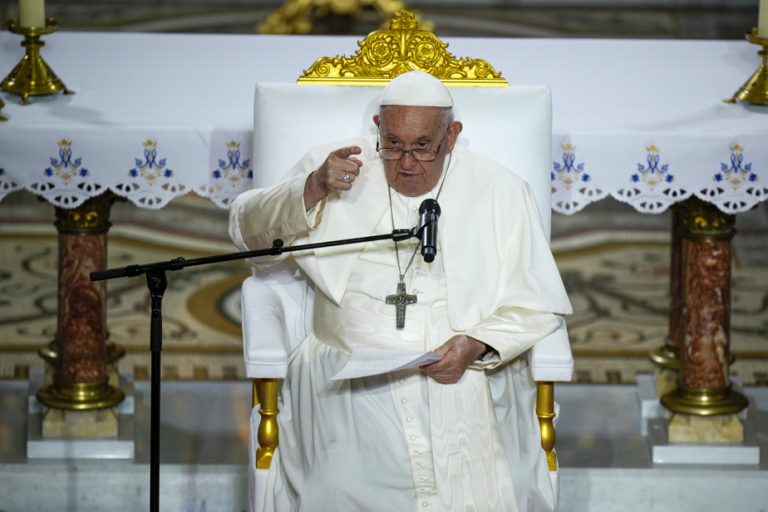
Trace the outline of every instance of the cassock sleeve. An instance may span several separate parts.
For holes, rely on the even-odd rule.
[[[572,310],[544,231],[535,199],[527,183],[504,168],[474,159],[472,176],[485,172],[495,188],[479,190],[475,194],[488,200],[469,212],[462,211],[461,220],[473,228],[474,241],[467,245],[483,249],[462,252],[462,239],[457,237],[458,243],[448,240],[446,250],[459,255],[445,258],[446,274],[449,279],[449,309],[454,306],[453,318],[457,319],[452,326],[455,330],[484,342],[498,352],[469,368],[492,369],[510,362],[524,353],[544,337],[559,327],[563,321],[561,314],[569,314]],[[472,191],[473,183],[471,179],[460,185],[465,190]],[[457,298],[451,301],[451,277],[457,285],[452,289]],[[484,169],[477,169],[477,162],[482,162]]]
[[[542,312],[513,307],[502,307],[488,318],[464,333],[488,345],[497,353],[471,365],[470,369],[477,369],[492,370],[515,359],[524,353],[544,337],[559,327],[564,320],[561,316],[547,312]]]
[[[232,203],[229,221],[229,234],[234,243],[242,250],[256,250],[270,247],[275,239],[282,239],[287,246],[297,237],[317,227],[321,221],[325,198],[308,211],[304,203],[304,188],[307,177],[319,165],[317,153],[313,152],[301,160],[288,174],[284,179],[272,187],[247,191],[239,195]],[[283,255],[266,260],[270,264],[286,259],[287,255]]]

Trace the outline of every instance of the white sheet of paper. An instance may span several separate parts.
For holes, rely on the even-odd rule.
[[[432,352],[423,352],[401,351],[382,349],[354,349],[351,354],[349,359],[345,365],[337,374],[333,376],[331,380],[340,380],[357,378],[376,375],[423,365],[442,359],[442,355]]]

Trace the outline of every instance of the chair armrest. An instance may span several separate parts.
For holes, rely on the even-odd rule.
[[[252,276],[245,279],[241,288],[242,323],[244,343],[244,355],[246,374],[249,378],[284,378],[287,371],[289,353],[285,345],[286,333],[283,306],[276,291],[266,284]]]
[[[572,378],[574,363],[565,322],[561,322],[561,326],[538,342],[531,350],[531,367],[534,381],[569,382]]]

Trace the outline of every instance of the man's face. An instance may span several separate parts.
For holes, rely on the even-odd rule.
[[[461,124],[457,122],[449,123],[444,109],[431,107],[385,106],[380,108],[380,115],[373,118],[379,127],[380,137],[379,144],[381,148],[393,148],[407,150],[428,150],[437,151],[435,159],[428,162],[418,161],[409,153],[404,153],[399,160],[383,160],[387,182],[398,192],[409,197],[421,196],[434,188],[440,180],[446,155],[453,149],[457,137],[461,130]]]

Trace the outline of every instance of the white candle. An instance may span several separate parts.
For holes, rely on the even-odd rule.
[[[761,0],[759,9],[758,32],[758,36],[764,38],[768,38],[768,0]]]
[[[44,4],[44,0],[19,0],[19,27],[45,27]]]

